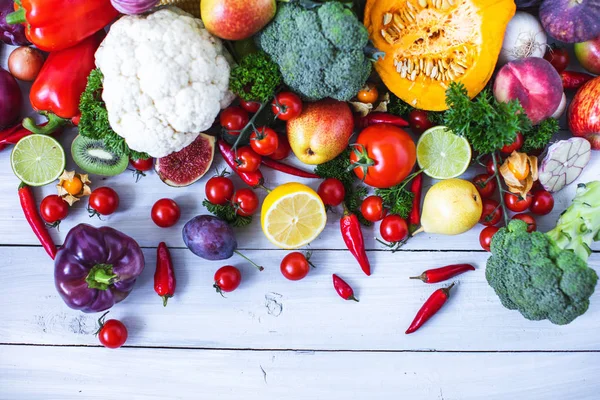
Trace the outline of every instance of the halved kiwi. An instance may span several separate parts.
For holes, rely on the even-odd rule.
[[[87,137],[79,135],[73,141],[71,148],[71,154],[76,164],[85,171],[91,174],[106,176],[114,176],[123,172],[127,167],[129,162],[128,158],[114,153],[107,148],[102,140],[91,139]]]

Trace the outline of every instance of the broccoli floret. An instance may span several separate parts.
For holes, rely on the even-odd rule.
[[[273,62],[265,52],[259,51],[260,52],[250,54],[244,57],[239,64],[232,69],[229,83],[231,91],[246,101],[251,101],[266,102],[272,99],[277,88],[282,83],[282,78],[277,64]]]
[[[274,19],[256,38],[258,46],[269,55],[279,66],[285,84],[308,100],[313,101],[329,97],[344,101],[350,100],[362,87],[370,74],[372,66],[364,51],[369,42],[367,30],[351,11],[340,2],[332,1],[315,8],[307,9],[297,4],[285,3],[281,4]]]
[[[562,325],[570,323],[577,317],[585,313],[589,305],[589,298],[593,293],[598,278],[596,272],[587,266],[586,261],[577,256],[574,252],[560,248],[549,235],[538,232],[528,233],[526,223],[515,219],[505,228],[500,229],[493,237],[491,247],[492,256],[488,260],[486,268],[486,279],[499,297],[503,305],[509,309],[518,310],[526,319],[539,320],[547,319],[556,324]]]

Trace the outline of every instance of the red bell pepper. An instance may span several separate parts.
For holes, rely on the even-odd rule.
[[[32,87],[30,93],[30,101],[33,109],[48,117],[48,124],[42,128],[35,125],[34,121],[29,118],[23,119],[23,126],[34,133],[47,134],[68,123],[73,118],[80,114],[79,107],[80,98],[86,87],[88,76],[95,67],[95,52],[105,36],[104,31],[100,31],[73,47],[50,54]]]
[[[8,24],[25,24],[27,39],[42,50],[50,52],[66,49],[83,41],[108,25],[120,14],[111,4],[111,0],[15,0],[15,12],[5,16]]]

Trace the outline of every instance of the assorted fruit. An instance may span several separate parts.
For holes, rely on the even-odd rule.
[[[82,2],[75,5],[63,0],[0,1],[0,39],[15,48],[8,58],[8,71],[0,69],[0,151],[13,145],[9,163],[21,183],[18,194],[26,220],[55,264],[55,286],[67,306],[86,312],[103,312],[127,297],[145,266],[143,253],[135,240],[112,228],[80,224],[71,229],[58,249],[47,229],[70,217],[70,207],[87,195],[90,215],[108,217],[119,211],[120,196],[107,178],[132,169],[136,179],[151,173],[172,188],[203,185],[206,214],[193,217],[183,225],[182,239],[190,252],[205,260],[229,260],[235,253],[261,271],[265,268],[239,253],[235,230],[250,225],[259,211],[263,234],[274,246],[288,250],[280,262],[280,274],[290,281],[303,280],[315,266],[301,249],[318,239],[330,218],[338,219],[343,242],[367,277],[377,271],[365,248],[363,228],[377,223],[382,247],[394,253],[418,233],[459,235],[481,224],[480,246],[490,253],[485,276],[506,308],[518,310],[525,318],[567,324],[586,311],[598,277],[587,264],[591,242],[599,238],[600,182],[578,183],[578,194],[550,233],[537,232],[537,218],[555,209],[554,193],[576,181],[600,145],[600,42],[600,7],[597,1],[540,0],[532,1],[368,0],[361,2],[259,0],[249,9],[242,1],[202,0],[189,13],[174,6],[159,6],[159,0]],[[175,266],[165,242],[158,244],[154,288],[165,306],[176,290]],[[175,199],[161,198],[147,211],[158,228],[174,228],[184,213]],[[434,291],[405,333],[414,333],[446,303],[453,284]],[[127,328],[117,320],[104,321],[105,314],[100,318],[99,340],[105,347],[118,348],[127,340]],[[238,266],[226,265],[215,271],[213,287],[220,293],[236,291],[244,277]],[[476,268],[468,263],[427,270],[415,278],[434,285]],[[21,118],[23,96],[16,79],[32,83],[28,101],[47,121],[39,125],[33,118]],[[56,30],[38,15],[51,15],[54,21],[93,14],[95,19]],[[334,289],[342,299],[358,301],[351,286],[336,274],[332,275]],[[57,193],[46,197],[37,205],[32,188],[56,182]],[[263,174],[264,167],[286,175],[290,182],[273,188]],[[551,142],[564,112],[573,138]],[[216,147],[228,168],[202,180],[214,164]],[[54,136],[74,125],[79,133],[70,143],[60,143]],[[574,44],[574,60],[564,46],[548,45],[549,37]],[[63,144],[68,146],[77,170],[66,171],[67,157]],[[480,168],[471,181],[461,178],[469,168]],[[588,72],[567,70],[572,60]],[[318,190],[298,182],[296,178],[310,179]],[[434,180],[422,199],[424,179]],[[236,185],[228,174],[237,174],[243,185]],[[539,6],[539,14],[518,10]]]

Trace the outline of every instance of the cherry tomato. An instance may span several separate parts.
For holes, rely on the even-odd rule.
[[[138,159],[136,160],[132,159],[130,160],[130,164],[135,170],[145,172],[143,171],[148,171],[152,169],[153,167],[154,160],[153,158],[150,158],[146,159]]]
[[[319,186],[317,191],[324,204],[330,206],[337,206],[342,203],[345,197],[345,190],[344,186],[341,181],[335,178],[328,178],[323,181]]]
[[[532,232],[536,230],[537,228],[536,220],[535,219],[531,214],[527,213],[523,213],[521,214],[517,214],[512,217],[512,219],[518,219],[523,221],[527,223],[527,232]]]
[[[115,349],[121,347],[126,341],[128,336],[128,332],[126,327],[121,321],[113,319],[107,320],[109,321],[104,321],[104,318],[107,313],[106,313],[99,319],[100,327],[97,333],[100,342],[103,346],[108,348]]]
[[[501,152],[505,154],[510,154],[514,151],[516,151],[520,149],[523,145],[523,141],[524,141],[523,135],[519,132],[518,132],[515,139],[511,144],[505,145],[505,146],[501,148]]]
[[[74,196],[80,193],[82,193],[81,192],[83,188],[83,184],[80,178],[76,176],[69,180],[65,180],[62,184],[62,187],[70,194]]]
[[[557,71],[559,73],[563,72],[568,67],[570,60],[569,54],[565,48],[557,47],[553,46],[548,48],[543,58],[550,62]]]
[[[358,92],[357,97],[358,101],[362,103],[369,104],[376,102],[379,97],[378,89],[372,84],[368,84],[362,89]]]
[[[281,272],[285,278],[289,279],[294,281],[303,279],[309,273],[310,269],[310,262],[304,254],[300,252],[293,252],[286,255],[281,262],[280,267]]]
[[[508,168],[513,174],[515,178],[519,180],[523,180],[526,179],[530,172],[530,170],[529,163],[526,163],[524,168],[522,170],[518,168],[512,163],[509,160],[508,164]]]
[[[157,201],[153,206],[151,212],[151,217],[154,223],[158,226],[164,228],[170,227],[176,224],[179,219],[181,214],[180,209],[178,205],[173,199],[164,198]]]
[[[262,156],[267,156],[273,154],[277,149],[279,145],[279,137],[277,133],[272,129],[267,127],[261,127],[252,133],[250,137],[250,145],[253,150],[258,154]]]
[[[249,216],[254,214],[258,208],[259,204],[259,199],[255,192],[248,188],[244,188],[236,191],[232,198],[232,203],[237,210],[237,214],[243,216]]]
[[[500,207],[498,202],[492,199],[483,199],[482,204],[483,208],[481,217],[479,222],[484,225],[489,226],[495,225],[499,223],[502,218],[503,214],[502,208]]]
[[[494,195],[496,191],[497,185],[496,180],[487,174],[482,174],[475,176],[472,181],[479,193],[482,198],[488,198]]]
[[[504,200],[506,207],[510,210],[514,212],[522,212],[528,209],[532,202],[532,197],[529,193],[525,198],[520,197],[520,195],[511,193],[504,193]]]
[[[554,206],[554,199],[551,193],[545,190],[539,190],[533,194],[533,195],[531,204],[529,208],[532,213],[539,215],[544,215],[549,214],[552,210]]]
[[[239,107],[232,106],[227,108],[221,112],[220,117],[220,123],[222,127],[229,131],[229,133],[235,135],[239,134],[242,129],[248,124],[249,120],[248,112],[245,110]]]
[[[493,161],[494,160],[490,157],[486,164],[486,170],[487,174],[491,176],[495,174],[495,169]],[[499,160],[498,162],[500,163],[501,161]]]
[[[274,160],[282,160],[288,157],[291,152],[291,148],[288,140],[287,135],[279,135],[278,142],[278,146],[274,153],[268,156]]]
[[[241,108],[242,108],[249,113],[255,113],[260,109],[261,105],[261,103],[253,101],[247,101],[240,99],[240,104]]]
[[[356,167],[354,171],[358,178],[362,180],[368,185],[378,188],[389,188],[401,182],[411,173],[416,161],[416,146],[410,135],[398,127],[386,124],[378,124],[367,127],[359,135],[350,156],[350,160]]]
[[[205,186],[205,194],[208,201],[214,204],[221,205],[225,204],[232,199],[234,192],[234,185],[231,179],[227,177],[222,175],[218,175],[213,177],[208,180]]]
[[[415,134],[421,134],[430,128],[433,127],[433,123],[429,120],[427,111],[418,110],[414,110],[409,113],[409,125],[412,130]]]
[[[117,209],[119,205],[119,197],[116,191],[111,188],[107,187],[101,187],[94,190],[91,194],[89,198],[89,208],[94,211],[98,214],[103,215],[109,215],[114,213]]]
[[[278,119],[285,121],[287,121],[297,117],[301,114],[303,106],[302,101],[300,97],[294,93],[290,92],[281,92],[275,96],[275,98],[272,103],[272,110]]]
[[[364,199],[361,205],[361,212],[364,218],[369,221],[374,222],[380,221],[386,216],[387,212],[383,205],[383,201],[381,197],[375,195],[371,195]]]
[[[252,172],[258,170],[262,161],[262,157],[258,154],[249,146],[244,146],[237,149],[236,156],[237,169],[241,172]]]
[[[498,227],[494,226],[487,226],[480,232],[479,239],[481,247],[485,250],[489,252],[490,250],[491,243],[492,239],[495,234],[499,229]]]
[[[44,198],[41,203],[40,208],[40,213],[45,222],[52,224],[60,223],[59,222],[67,217],[69,212],[69,206],[67,202],[57,195],[49,195]]]
[[[390,243],[396,243],[401,241],[405,239],[408,235],[408,226],[405,220],[399,216],[394,214],[384,217],[380,225],[380,234],[384,240]]]
[[[214,276],[214,283],[213,287],[217,290],[218,293],[225,292],[231,292],[235,290],[240,285],[242,277],[239,269],[231,265],[227,265],[222,267],[217,270]]]

